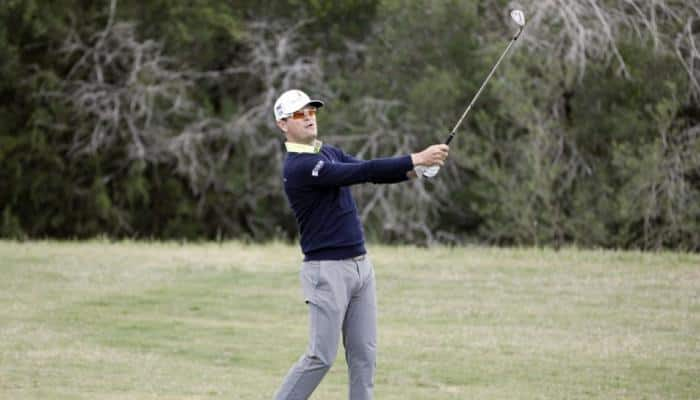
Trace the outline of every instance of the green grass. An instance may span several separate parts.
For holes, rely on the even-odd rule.
[[[700,399],[700,255],[563,250],[464,248],[455,249],[369,246],[377,276],[379,312],[379,355],[375,397],[382,400],[431,399]],[[299,248],[278,244],[248,246],[239,243],[203,244],[0,242],[0,399],[271,399],[287,370],[306,348],[307,320],[298,280]],[[335,364],[312,399],[345,399],[347,380],[342,348]]]

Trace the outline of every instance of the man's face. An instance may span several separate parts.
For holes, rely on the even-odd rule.
[[[308,106],[296,112],[292,116],[276,122],[278,126],[286,135],[288,141],[297,143],[312,144],[317,136],[317,129],[315,113],[316,113],[316,108],[312,106]]]

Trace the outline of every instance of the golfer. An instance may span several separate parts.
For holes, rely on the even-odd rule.
[[[287,155],[283,169],[284,189],[298,224],[302,251],[305,255],[300,274],[302,288],[309,314],[309,340],[307,350],[289,371],[276,395],[277,400],[307,399],[318,385],[335,360],[341,334],[345,350],[349,373],[349,398],[353,400],[372,399],[376,354],[376,311],[374,271],[364,245],[364,235],[355,203],[351,195],[350,185],[369,182],[380,184],[398,183],[416,177],[415,166],[442,165],[448,154],[448,145],[433,145],[421,152],[404,156],[363,161],[355,158],[337,148],[317,141],[316,111],[323,106],[323,102],[311,99],[301,90],[290,90],[280,96],[273,107],[277,125],[285,135]]]

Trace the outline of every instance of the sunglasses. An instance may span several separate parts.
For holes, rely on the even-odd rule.
[[[306,109],[297,111],[293,113],[290,117],[295,120],[301,120],[308,116],[309,117],[315,117],[316,113],[316,108],[311,108],[313,109]]]

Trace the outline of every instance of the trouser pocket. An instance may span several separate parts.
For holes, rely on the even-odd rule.
[[[375,277],[374,269],[372,264],[368,256],[364,255],[359,258],[354,259],[356,263],[358,269],[358,273],[360,277],[360,283],[363,288],[369,281],[374,281]]]
[[[304,300],[306,304],[310,303],[317,304],[316,290],[320,283],[320,261],[307,261],[302,264],[300,273],[300,277]]]

